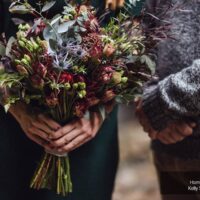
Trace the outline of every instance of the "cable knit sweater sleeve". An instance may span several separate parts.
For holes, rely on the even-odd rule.
[[[172,72],[167,75],[155,84],[146,87],[144,91],[143,98],[143,109],[150,121],[155,130],[161,130],[166,127],[167,123],[175,119],[181,119],[186,117],[190,117],[194,118],[200,115],[200,58],[198,52],[194,57],[194,59],[191,65],[185,66],[177,72]],[[151,11],[153,11],[152,7],[159,1],[153,0],[147,0],[147,8]],[[171,62],[171,58],[175,59],[173,67],[176,68],[178,64],[180,57],[176,58],[176,55],[169,55],[168,62]],[[170,64],[166,64],[169,68],[168,69],[170,70]],[[179,51],[176,52],[185,51],[177,48]],[[177,51],[172,51],[171,54]],[[189,50],[187,54],[190,54]],[[160,69],[162,71],[162,65]]]
[[[190,67],[186,68],[179,72],[171,75],[167,77],[156,85],[152,86],[146,88],[143,97],[143,109],[146,114],[151,122],[153,127],[158,130],[164,128],[168,121],[172,120],[176,117],[194,117],[200,115],[200,59],[195,61]]]

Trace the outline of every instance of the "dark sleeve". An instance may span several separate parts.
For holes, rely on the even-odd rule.
[[[4,26],[3,13],[3,3],[4,2],[0,1],[0,33],[4,33],[3,32],[4,27],[3,29]]]

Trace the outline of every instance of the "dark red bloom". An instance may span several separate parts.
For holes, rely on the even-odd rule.
[[[87,51],[90,57],[90,58],[94,59],[98,59],[102,57],[103,53],[103,46],[102,41],[98,34],[94,33],[91,33],[87,35],[88,36],[83,37],[83,47],[85,51]]]
[[[77,75],[74,77],[74,81],[77,82],[86,82],[85,77],[80,75]]]
[[[34,32],[35,35],[40,35],[42,33],[46,26],[44,22],[42,21],[41,20],[35,29]],[[37,22],[36,21],[36,23],[37,23]]]
[[[70,73],[66,72],[64,72],[60,75],[59,80],[59,82],[62,83],[73,82],[73,77]]]
[[[35,72],[39,75],[44,78],[45,77],[47,73],[47,68],[41,63],[39,63],[34,66]]]

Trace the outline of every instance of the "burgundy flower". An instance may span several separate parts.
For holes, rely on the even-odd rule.
[[[110,82],[112,78],[113,74],[113,70],[114,71],[112,67],[113,66],[104,66],[102,67],[98,70],[98,71],[96,75],[97,76],[97,80],[104,84],[106,84]]]
[[[35,65],[35,72],[39,75],[44,78],[44,76],[45,78],[47,73],[47,69],[42,63],[38,63],[40,64]]]
[[[73,77],[70,73],[66,72],[64,72],[60,75],[59,80],[59,82],[62,83],[72,82],[73,81]]]
[[[57,79],[57,75],[55,71],[51,70],[50,69],[47,73],[47,78],[51,79],[49,80],[55,81]]]
[[[40,20],[39,22],[37,18],[35,21],[35,23],[38,23],[35,28],[33,33],[35,33],[33,34],[37,36],[40,35],[42,33],[46,26],[46,25],[43,21],[39,19]]]
[[[100,39],[98,34],[94,33],[91,33],[87,35],[88,36],[83,37],[83,47],[86,52],[88,52],[89,57],[93,59],[98,59],[102,57],[103,53],[103,45],[101,39]]]
[[[80,75],[77,75],[74,77],[74,81],[77,82],[86,82],[85,77]]]

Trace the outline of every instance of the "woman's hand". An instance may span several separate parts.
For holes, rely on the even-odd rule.
[[[61,126],[56,122],[44,115],[40,114],[31,114],[28,110],[26,105],[22,104],[18,104],[13,106],[9,109],[9,112],[13,115],[20,125],[25,134],[26,134],[28,138],[45,148],[46,146],[49,142],[50,141],[49,136],[54,134],[56,130],[58,130]]]
[[[50,145],[46,145],[46,150],[50,152],[53,152],[58,154],[62,154],[67,153],[77,148],[91,140],[91,139],[95,137],[101,126],[103,122],[103,120],[101,114],[97,112],[91,112],[90,117],[90,119],[83,118],[79,119],[76,120],[68,124],[61,128],[57,131],[51,134],[51,137],[52,141]]]
[[[123,0],[106,0],[106,4],[105,2],[106,6],[106,8],[108,8],[114,10],[117,8],[123,7],[125,1]]]
[[[192,122],[191,123],[187,123],[183,121],[174,121],[170,123],[166,126],[166,128],[159,132],[153,129],[149,121],[142,108],[142,100],[138,100],[136,103],[136,115],[138,116],[140,123],[143,127],[143,130],[148,133],[149,137],[154,140],[157,139],[161,141],[162,143],[167,144],[173,144],[181,141],[192,134],[193,132],[194,127],[195,129],[196,124]]]

